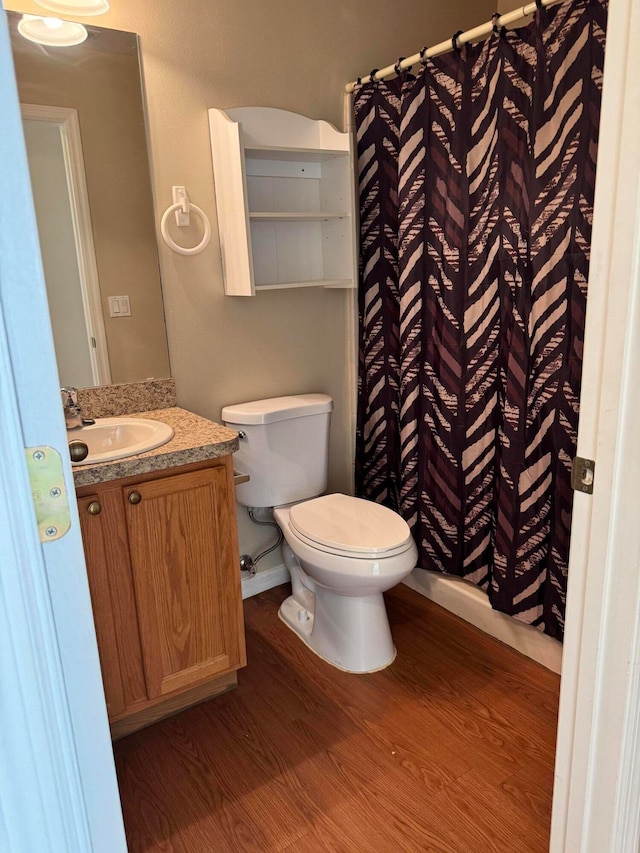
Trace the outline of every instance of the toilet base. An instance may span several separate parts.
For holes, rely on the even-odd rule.
[[[396,650],[392,639],[382,593],[360,597],[337,595],[325,589],[319,590],[315,595],[304,588],[295,595],[291,595],[282,604],[277,615],[316,654],[330,664],[344,671],[354,673],[368,673],[382,670],[391,664],[396,656]]]

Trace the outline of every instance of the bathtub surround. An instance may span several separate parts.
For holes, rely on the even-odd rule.
[[[357,466],[357,493],[399,508],[410,524],[420,551],[419,567],[467,578],[487,590],[493,606],[562,640],[572,497],[569,472],[575,451],[607,3],[580,0],[537,12],[535,22],[518,31],[498,32],[485,41],[425,62],[421,74],[357,87],[354,94],[360,163],[364,283],[361,294],[362,345]]]

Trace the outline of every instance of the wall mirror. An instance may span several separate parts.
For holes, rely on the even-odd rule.
[[[157,250],[137,34],[89,26],[87,40],[73,47],[52,47],[28,41],[18,33],[19,14],[7,12],[21,105],[58,367],[61,385],[87,386],[169,377],[170,373]]]

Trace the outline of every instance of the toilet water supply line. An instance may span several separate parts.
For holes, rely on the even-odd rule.
[[[259,520],[255,516],[253,508],[247,506],[247,512],[252,522],[256,525],[274,527],[278,533],[278,538],[274,544],[253,558],[248,554],[241,555],[240,560],[240,566],[241,572],[248,572],[248,577],[253,577],[256,573],[256,565],[260,560],[280,546],[283,540],[283,534],[276,522]]]

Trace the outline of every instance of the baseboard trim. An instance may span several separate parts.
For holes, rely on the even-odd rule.
[[[556,673],[561,673],[562,657],[562,643],[542,633],[537,629],[492,609],[485,593],[474,585],[460,578],[420,569],[415,569],[404,582],[407,586],[478,628]]]
[[[242,578],[242,599],[253,597],[259,593],[288,582],[290,578],[289,572],[285,565],[283,564],[260,571],[259,569],[253,577]]]
[[[114,741],[167,717],[179,713],[196,704],[215,697],[236,687],[238,682],[237,671],[233,670],[189,689],[175,693],[158,700],[152,700],[138,703],[138,710],[129,710],[110,722],[111,734]]]

